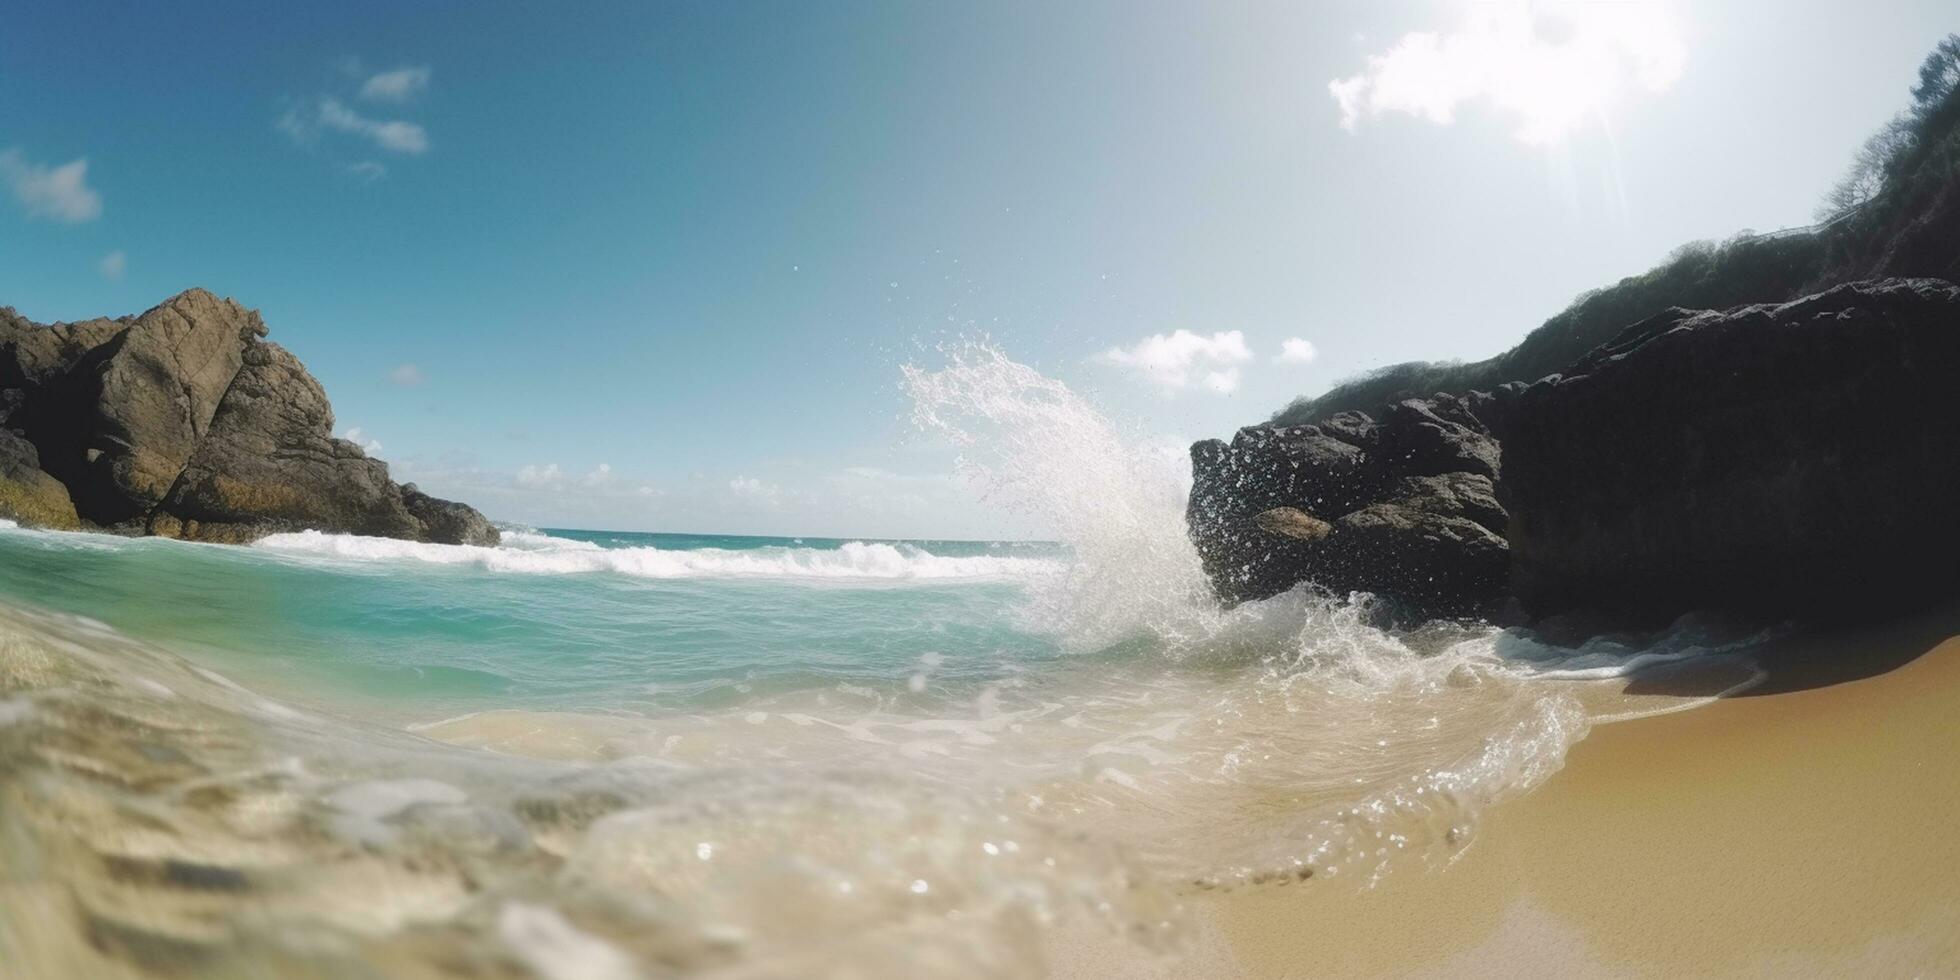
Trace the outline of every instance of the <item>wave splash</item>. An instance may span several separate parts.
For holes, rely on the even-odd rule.
[[[1189,469],[1180,449],[1152,450],[1138,433],[1125,433],[1067,386],[983,343],[965,342],[946,349],[947,366],[934,372],[910,364],[903,368],[903,387],[913,402],[913,421],[921,430],[945,438],[961,448],[958,469],[986,504],[1052,528],[1074,557],[1064,576],[1037,591],[1035,615],[1074,649],[1094,650],[1144,633],[1180,645],[1210,641],[1220,622],[1197,556],[1184,528]]]
[[[1481,813],[1549,779],[1593,722],[1582,683],[1625,675],[1649,665],[1748,645],[1759,637],[1710,639],[1704,623],[1686,622],[1656,637],[1595,642],[1573,651],[1479,623],[1436,623],[1412,632],[1382,629],[1366,595],[1333,596],[1307,588],[1223,611],[1212,596],[1184,522],[1190,475],[1181,451],[1161,452],[1141,433],[1123,431],[1075,392],[985,343],[966,342],[944,349],[944,367],[903,369],[917,425],[962,447],[960,469],[983,499],[1053,527],[1076,559],[1064,574],[1030,585],[1029,620],[1080,652],[1122,649],[1185,668],[1233,670],[1216,689],[1110,691],[1110,700],[1158,705],[1157,727],[1086,747],[1093,779],[1136,790],[1135,809],[1099,814],[1097,827],[1149,858],[1155,869],[1214,885],[1341,875],[1372,882],[1412,855],[1422,864],[1453,860],[1471,840]]]

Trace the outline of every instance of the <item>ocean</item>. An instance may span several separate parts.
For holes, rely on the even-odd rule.
[[[1594,696],[1599,681],[1662,661],[1718,659],[1755,641],[1749,630],[1691,616],[1654,635],[1598,637],[1576,648],[1475,622],[1392,629],[1364,597],[1297,592],[1223,611],[1210,597],[1183,529],[1181,469],[1062,386],[984,346],[904,378],[922,428],[963,448],[962,473],[989,502],[1055,529],[1054,542],[904,541],[654,534],[508,526],[498,548],[447,546],[302,532],[239,547],[0,527],[0,961],[89,976],[309,977],[1024,976],[1040,974],[1044,939],[1055,928],[1102,929],[1175,956],[1188,930],[1182,902],[1199,890],[1276,887],[1365,888],[1389,875],[1435,873],[1474,845],[1481,815],[1555,776],[1571,746],[1626,705]]]

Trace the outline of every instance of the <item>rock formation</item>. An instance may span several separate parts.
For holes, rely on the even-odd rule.
[[[1482,393],[1401,402],[1376,419],[1350,411],[1311,425],[1241,429],[1229,445],[1213,440],[1194,444],[1189,528],[1218,595],[1229,603],[1262,597],[1308,582],[1337,593],[1371,591],[1423,616],[1489,616],[1515,602],[1535,617],[1581,607],[1648,618],[1708,607],[1795,616],[1953,593],[1960,570],[1960,403],[1949,390],[1960,369],[1960,287],[1920,278],[1850,284],[1780,305],[1743,306],[1721,312],[1673,309],[1632,326],[1558,375]]]
[[[1960,570],[1960,411],[1952,380],[1960,374],[1960,289],[1942,281],[1921,279],[1845,285],[1789,303],[1741,307],[1724,312],[1670,310],[1630,328],[1567,370],[1523,389],[1502,429],[1516,593],[1529,609],[1543,613],[1582,605],[1640,612],[1715,606],[1800,614],[1846,604],[1873,605],[1952,590]]]
[[[358,445],[332,436],[334,418],[324,391],[291,353],[263,339],[268,330],[257,312],[194,288],[136,317],[41,326],[0,308],[0,517],[55,528],[91,527],[209,541],[244,542],[273,532],[309,529],[450,543],[495,544],[499,534],[480,513],[465,505],[437,500],[389,479],[386,464],[368,457]]]
[[[1463,400],[1442,396],[1432,401],[1409,400],[1388,408],[1380,422],[1363,413],[1343,413],[1312,426],[1242,429],[1229,444],[1210,439],[1192,446],[1194,486],[1186,514],[1191,533],[1219,596],[1233,602],[1268,597],[1306,580],[1335,593],[1362,591],[1392,598],[1416,615],[1479,616],[1503,597],[1508,567],[1504,509],[1496,501],[1494,483],[1501,469],[1497,444]]]

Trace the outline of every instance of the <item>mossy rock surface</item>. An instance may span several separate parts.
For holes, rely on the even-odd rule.
[[[81,526],[75,509],[64,485],[45,474],[36,473],[23,480],[0,477],[0,517],[23,525],[64,530],[75,530]]]

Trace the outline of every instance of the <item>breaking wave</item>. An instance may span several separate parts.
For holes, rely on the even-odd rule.
[[[498,573],[546,575],[609,573],[649,579],[725,578],[842,581],[973,580],[1019,580],[1059,572],[1061,564],[1040,558],[934,555],[912,544],[852,541],[835,548],[774,547],[736,550],[712,549],[671,550],[652,547],[607,548],[593,543],[528,532],[508,532],[503,543],[494,547],[434,544],[364,536],[307,531],[272,535],[258,541],[255,547],[282,554],[364,562],[414,562],[475,567]]]

